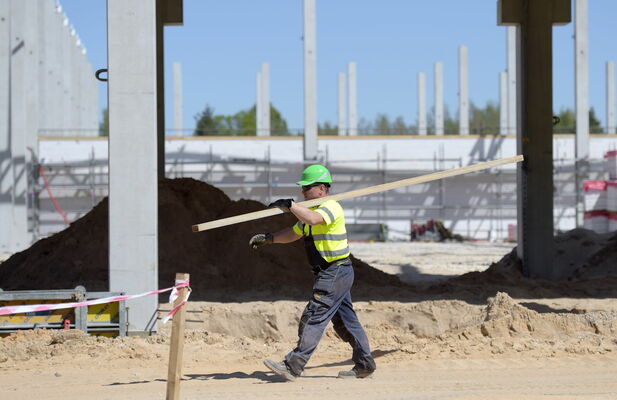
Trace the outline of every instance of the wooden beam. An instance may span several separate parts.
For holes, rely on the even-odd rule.
[[[516,156],[480,163],[468,166],[429,174],[365,188],[315,199],[305,201],[298,203],[306,207],[311,207],[319,205],[328,200],[334,200],[338,201],[363,196],[382,192],[405,186],[423,183],[487,169],[507,164],[520,162],[524,160],[522,155]],[[249,213],[194,225],[192,227],[193,232],[198,232],[239,223],[285,213],[281,208],[270,208],[268,209]]]
[[[166,400],[180,400],[180,384],[182,373],[182,364],[184,341],[184,328],[185,322],[186,304],[177,310],[173,318],[170,342],[170,352],[168,369],[167,390]],[[182,302],[186,297],[188,289],[185,287],[178,290],[178,296],[174,302],[172,309]],[[189,280],[190,275],[187,273],[176,273],[176,284],[182,281]]]

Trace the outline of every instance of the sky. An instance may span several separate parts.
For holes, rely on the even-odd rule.
[[[338,101],[337,74],[347,70],[347,62],[354,61],[357,65],[358,117],[372,121],[378,113],[386,114],[393,119],[401,115],[408,125],[417,121],[417,73],[426,73],[427,101],[428,110],[433,106],[433,70],[435,61],[444,63],[444,100],[452,116],[456,115],[458,107],[458,46],[465,45],[469,50],[469,97],[476,106],[484,107],[488,101],[499,101],[499,72],[506,70],[506,28],[497,25],[497,0],[316,0],[318,121],[336,124]],[[270,96],[272,104],[280,111],[291,129],[303,129],[303,0],[184,0],[184,26],[165,26],[165,74],[166,128],[173,129],[173,62],[181,62],[183,81],[183,127],[188,130],[195,128],[195,116],[209,104],[219,114],[232,114],[254,106],[256,94],[256,75],[264,61],[270,63]],[[589,103],[604,126],[606,119],[606,61],[617,61],[617,0],[588,0],[589,40]],[[85,46],[94,70],[107,66],[106,0],[59,0],[70,22],[75,28]],[[553,28],[554,109],[557,113],[564,108],[574,109],[574,22]],[[106,84],[100,83],[101,110],[107,105]]]

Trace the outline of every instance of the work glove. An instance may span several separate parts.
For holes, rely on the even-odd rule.
[[[291,207],[293,200],[294,199],[279,199],[274,202],[269,204],[267,208],[278,207],[289,209]]]
[[[273,235],[270,233],[266,233],[264,234],[259,234],[255,235],[250,239],[249,244],[253,249],[256,249],[265,245],[273,243]]]

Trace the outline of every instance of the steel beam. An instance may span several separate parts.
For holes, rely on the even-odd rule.
[[[556,274],[553,268],[554,248],[553,233],[553,204],[552,93],[552,25],[569,23],[571,19],[570,0],[549,0],[545,1],[525,0],[500,0],[498,4],[498,24],[518,26],[520,33],[520,41],[517,50],[517,83],[519,103],[517,109],[519,133],[517,137],[517,154],[522,154],[526,160],[518,168],[517,202],[518,240],[517,253],[523,264],[523,272],[526,276],[534,278],[552,279]]]

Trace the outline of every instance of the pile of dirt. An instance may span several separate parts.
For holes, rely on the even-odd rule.
[[[519,352],[536,357],[569,356],[575,354],[609,354],[617,351],[617,311],[594,311],[582,313],[538,313],[516,302],[507,294],[499,292],[480,306],[454,300],[431,300],[418,303],[396,302],[357,302],[355,307],[370,339],[375,357],[386,357],[392,360],[407,360],[411,358],[458,358],[511,357]],[[258,360],[276,354],[285,354],[297,339],[297,318],[304,304],[298,301],[278,301],[274,302],[215,303],[193,302],[188,303],[191,320],[187,321],[185,357],[190,361],[196,357],[203,360]],[[110,338],[87,336],[79,331],[22,331],[0,339],[0,368],[48,363],[63,364],[92,363],[93,359],[107,363],[120,362],[124,365],[146,364],[167,359],[170,324],[162,326],[160,334],[149,337]],[[331,353],[344,360],[350,355],[349,345],[341,341],[329,326],[320,345],[320,352]]]
[[[136,338],[128,337],[112,339],[101,336],[90,336],[79,330],[23,330],[12,334],[0,340],[0,363],[13,362],[39,361],[53,359],[70,361],[80,357],[91,358],[97,358],[109,360],[128,359],[150,360],[160,358],[161,354],[150,346],[154,339]]]
[[[520,298],[591,297],[597,298],[608,297],[617,297],[617,233],[601,234],[582,228],[577,228],[554,237],[553,280],[527,278],[523,273],[522,263],[518,256],[516,247],[497,262],[490,265],[487,270],[480,272],[471,272],[430,287],[424,291],[425,294],[434,293],[442,293],[446,297],[473,299],[480,302],[500,291],[507,292],[513,297]]]
[[[206,183],[188,178],[162,180],[159,185],[159,287],[167,287],[174,281],[176,272],[191,273],[192,299],[228,301],[305,297],[312,284],[313,276],[308,265],[301,240],[291,244],[267,246],[257,251],[249,248],[248,241],[256,233],[273,232],[292,225],[296,221],[292,215],[286,214],[193,234],[190,227],[195,224],[265,209],[265,205],[251,200],[232,201],[220,190]],[[108,202],[107,197],[84,216],[59,233],[39,241],[23,252],[17,253],[3,263],[0,269],[0,288],[7,290],[69,289],[82,284],[89,291],[108,291]],[[402,285],[396,277],[384,273],[354,258],[356,277],[353,294],[362,297]]]

